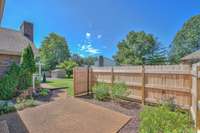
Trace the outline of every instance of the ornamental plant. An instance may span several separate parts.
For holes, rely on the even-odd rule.
[[[94,85],[92,89],[93,93],[94,93],[94,97],[95,99],[100,101],[104,101],[110,98],[109,88],[110,88],[107,84],[103,83],[98,83]]]
[[[32,75],[36,70],[35,62],[34,57],[34,53],[33,53],[31,45],[30,45],[26,48],[25,48],[22,54],[21,61],[20,65],[21,65],[20,73],[19,78],[19,89],[21,90],[25,90],[32,85]]]
[[[194,133],[194,132],[191,126],[191,122],[187,113],[185,113],[178,111],[170,111],[172,110],[168,107],[170,106],[160,105],[162,106],[154,107],[146,106],[140,114],[140,120],[139,133]]]
[[[19,77],[19,73],[20,69],[18,65],[15,64],[17,63],[13,63],[10,67],[10,68],[6,74],[5,73],[4,77],[1,78],[0,83],[0,100],[7,100],[12,98],[15,94],[17,87],[18,83],[19,83],[18,81]]]
[[[124,83],[116,83],[112,86],[111,91],[111,95],[112,99],[116,100],[117,99],[121,97],[127,96],[128,94],[128,88],[126,84]]]

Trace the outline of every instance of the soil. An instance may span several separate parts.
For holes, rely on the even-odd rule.
[[[81,100],[94,104],[110,109],[114,111],[116,111],[132,117],[132,118],[124,127],[123,126],[119,132],[120,133],[138,133],[139,121],[139,113],[141,109],[141,107],[138,103],[127,101],[121,100],[118,102],[114,102],[110,100],[108,101],[103,102],[99,101],[93,99],[92,96],[82,96],[78,98],[82,99]]]

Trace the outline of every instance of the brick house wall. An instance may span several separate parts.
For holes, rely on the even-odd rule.
[[[20,62],[20,56],[16,55],[12,55],[0,54],[0,77],[2,77],[8,69],[9,67],[12,63],[12,62],[16,62],[18,65]]]

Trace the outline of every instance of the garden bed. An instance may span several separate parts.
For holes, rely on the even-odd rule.
[[[94,104],[107,108],[111,110],[119,112],[127,115],[132,117],[132,119],[118,132],[121,133],[136,133],[138,132],[139,122],[139,113],[141,109],[141,106],[138,104],[134,102],[125,101],[121,100],[121,101],[117,103],[110,100],[108,100],[103,102],[92,99],[94,98],[90,95],[86,95],[88,96],[83,96],[79,97],[81,100]]]

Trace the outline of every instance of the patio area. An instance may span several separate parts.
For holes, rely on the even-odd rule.
[[[28,132],[33,133],[42,133],[46,132],[51,133],[64,133],[68,132],[73,133],[103,133],[113,133],[117,132],[130,120],[129,116],[104,108],[72,97],[67,97],[66,99],[62,99],[46,104],[33,108],[29,108],[22,111],[18,111],[17,113],[11,113],[7,115],[0,116],[0,121],[6,120],[10,131],[10,133],[24,133]]]

